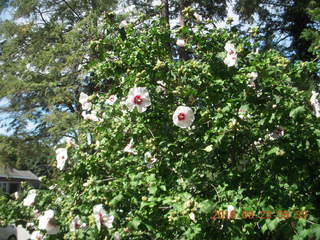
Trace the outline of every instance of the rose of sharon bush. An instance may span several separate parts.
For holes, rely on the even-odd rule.
[[[125,28],[126,38],[119,36],[119,23],[107,14],[103,38],[96,41],[92,56],[98,56],[87,68],[96,73],[93,81],[97,84],[108,78],[112,80],[112,84],[106,91],[92,94],[92,108],[99,112],[100,122],[84,121],[79,133],[78,145],[68,149],[68,171],[55,171],[53,175],[43,180],[43,189],[39,190],[34,204],[30,207],[23,206],[22,201],[0,198],[1,219],[11,222],[13,218],[36,223],[33,230],[38,230],[35,210],[43,212],[49,209],[55,210],[54,221],[60,228],[58,234],[45,236],[49,239],[128,239],[132,240],[151,239],[236,239],[240,240],[275,239],[314,239],[319,231],[318,223],[320,218],[319,197],[320,121],[314,114],[314,107],[310,100],[311,93],[297,89],[295,83],[312,76],[316,70],[315,62],[299,62],[292,64],[273,49],[256,53],[259,41],[248,36],[239,36],[233,31],[213,28],[203,23],[190,28],[186,26],[175,31],[177,38],[188,37],[185,47],[189,60],[184,60],[167,46],[176,47],[171,32],[162,21],[150,20],[138,25],[131,23]],[[75,215],[88,225],[70,232],[70,224],[74,225]],[[247,83],[252,72],[260,73],[254,88]],[[120,99],[112,105],[106,105],[107,99],[114,94]],[[227,212],[223,219],[212,220],[217,211]],[[191,22],[195,20],[192,12],[186,12],[187,17]],[[268,211],[272,212],[270,220],[261,214]],[[279,210],[290,211],[290,219],[283,214]],[[225,62],[226,52],[229,57],[227,66]],[[248,213],[255,213],[255,217],[248,217]],[[159,80],[163,89],[159,92]],[[56,186],[49,189],[44,186]]]

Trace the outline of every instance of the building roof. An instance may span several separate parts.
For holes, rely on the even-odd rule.
[[[14,168],[0,168],[0,178],[14,179],[34,181],[39,181],[38,177],[30,171],[26,170],[18,170]]]

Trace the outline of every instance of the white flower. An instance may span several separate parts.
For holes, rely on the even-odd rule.
[[[176,41],[176,45],[180,47],[185,47],[186,43],[184,39],[179,39]]]
[[[76,216],[72,221],[70,224],[70,232],[75,232],[80,229],[84,229],[86,226],[86,224],[82,222],[79,216]]]
[[[243,119],[241,120],[247,120],[245,119],[250,118],[252,117],[249,113],[248,115],[248,111],[245,109],[244,108],[240,108],[238,111],[238,114],[239,118]]]
[[[258,73],[256,72],[252,72],[248,74],[249,79],[248,84],[249,87],[256,88],[255,80],[257,79],[258,75]]]
[[[95,111],[91,111],[90,115],[89,116],[89,120],[91,120],[96,122],[101,121],[101,119],[97,117],[96,113],[97,115],[97,112]]]
[[[263,144],[263,139],[262,138],[258,138],[258,140],[256,141],[254,141],[254,145],[257,146],[259,146]]]
[[[151,153],[152,152],[146,152],[144,155],[144,159],[146,163],[148,168],[152,167],[152,166],[157,160],[157,158],[153,157]]]
[[[165,83],[162,81],[157,81],[156,83],[159,85],[156,87],[156,91],[157,93],[164,92],[165,91],[166,83]]]
[[[227,53],[231,55],[231,54],[235,54],[236,52],[236,50],[234,44],[233,44],[229,41],[227,42],[226,43],[224,48],[226,52],[227,50]]]
[[[284,128],[282,126],[278,126],[273,132],[269,134],[270,141],[271,140],[275,140],[283,136],[284,136]]]
[[[175,125],[181,128],[186,128],[190,127],[194,120],[195,119],[194,114],[191,108],[186,106],[179,106],[175,111],[172,118]]]
[[[26,228],[30,228],[35,226],[33,222],[29,222],[26,224]]]
[[[96,116],[97,112],[95,111],[91,111],[91,113],[87,114],[84,110],[82,113],[82,118],[83,116],[84,120],[89,120],[97,122],[102,120]]]
[[[29,191],[27,196],[26,197],[23,201],[23,205],[26,206],[32,206],[34,204],[36,196],[37,195],[36,190],[32,189],[34,190],[31,190]]]
[[[13,195],[14,199],[17,200],[19,199],[20,195],[20,193],[18,192],[14,192]]]
[[[85,103],[89,102],[89,96],[86,94],[82,92],[80,93],[79,102],[83,105]]]
[[[162,2],[159,0],[153,0],[152,2],[152,6],[155,7],[160,6]]]
[[[202,22],[203,19],[201,15],[195,12],[193,15],[196,19],[198,22]]]
[[[137,155],[137,151],[133,148],[133,139],[131,139],[129,143],[128,145],[127,143],[127,145],[124,149],[123,151],[131,154]]]
[[[82,114],[81,114],[84,119],[85,120],[89,120],[89,118],[90,114],[87,114],[86,111],[83,111]]]
[[[314,113],[317,118],[319,118],[320,116],[320,104],[317,98],[319,94],[320,93],[318,93],[314,91],[312,91],[312,95],[310,99],[310,102],[314,110]]]
[[[228,205],[227,210],[227,217],[228,219],[235,218],[235,210],[234,206],[230,205]]]
[[[65,165],[65,163],[68,157],[67,150],[66,148],[59,148],[57,149],[56,150],[56,155],[57,167],[59,170],[63,170]]]
[[[59,231],[59,226],[54,223],[54,211],[52,210],[48,210],[44,212],[44,215],[38,217],[39,223],[39,224],[38,228],[41,230],[46,230],[49,235],[57,234]]]
[[[120,22],[119,27],[122,28],[126,28],[128,25],[127,21],[125,20],[124,20]]]
[[[92,103],[88,102],[86,102],[82,104],[82,109],[88,111],[90,111],[92,107]]]
[[[86,94],[82,92],[80,93],[79,102],[81,103],[82,107],[82,109],[87,111],[91,110],[92,106],[92,103],[89,102],[89,96]]]
[[[228,41],[225,45],[225,47],[224,47],[227,52],[227,55],[225,59],[224,58],[224,62],[228,67],[235,66],[237,62],[237,53],[235,47],[232,43]]]
[[[131,88],[129,91],[128,96],[125,103],[128,107],[129,111],[132,111],[136,106],[138,111],[139,112],[141,113],[147,110],[147,107],[151,105],[151,103],[148,91],[145,87],[137,87],[135,88]]]
[[[49,190],[54,190],[57,186],[57,184],[56,184],[49,186]]]
[[[31,240],[40,240],[44,239],[44,238],[43,234],[39,231],[34,231],[30,237]]]
[[[103,204],[98,204],[93,207],[93,212],[97,227],[100,232],[101,226],[102,225],[107,226],[105,227],[110,228],[114,227],[112,225],[114,218],[114,216],[106,214],[106,213],[102,205]]]
[[[109,105],[113,105],[117,100],[117,96],[116,95],[112,95],[104,102]]]

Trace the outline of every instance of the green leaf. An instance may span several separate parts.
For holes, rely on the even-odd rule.
[[[141,220],[139,218],[135,217],[133,220],[128,223],[128,227],[131,229],[133,229],[137,230],[140,224],[141,224]]]
[[[290,111],[289,116],[294,119],[296,118],[304,112],[305,112],[305,108],[302,106],[300,106]]]

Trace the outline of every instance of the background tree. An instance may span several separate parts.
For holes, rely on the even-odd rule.
[[[52,155],[52,147],[40,142],[29,138],[25,139],[12,136],[0,136],[0,159],[1,167],[5,168],[9,167],[15,167],[21,170],[30,170],[38,176],[47,175],[52,172],[52,168],[50,166],[51,158],[55,158]]]
[[[6,39],[0,58],[2,63],[0,68],[1,76],[0,82],[1,88],[0,96],[7,99],[9,104],[1,109],[3,113],[9,113],[13,120],[8,125],[16,136],[29,134],[34,137],[55,143],[64,135],[75,137],[79,117],[81,113],[81,108],[77,101],[82,90],[90,93],[104,90],[102,85],[93,85],[84,66],[92,57],[87,54],[89,40],[98,39],[100,34],[99,27],[103,18],[103,11],[110,9],[116,1],[101,1],[97,0],[89,1],[48,1],[44,0],[32,1],[10,1],[9,5],[12,9],[13,15],[11,19],[1,22],[0,31],[1,38]],[[32,132],[30,126],[35,126]]]

